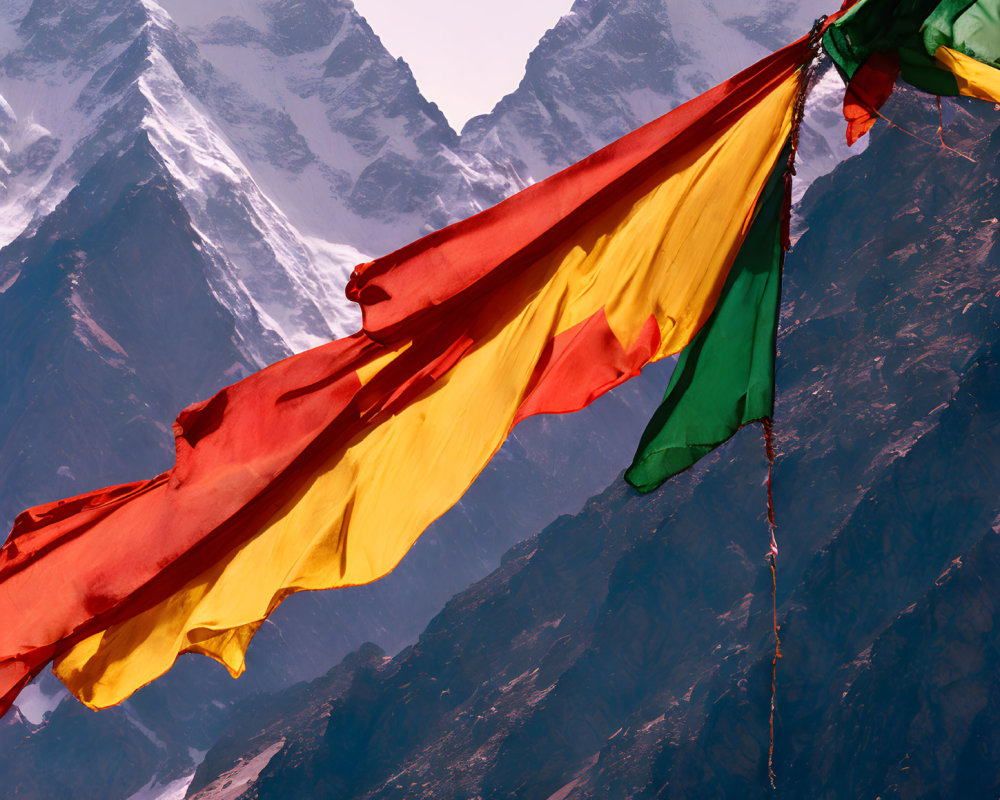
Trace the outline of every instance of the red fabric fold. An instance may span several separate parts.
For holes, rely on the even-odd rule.
[[[462,357],[470,343],[464,321],[490,305],[490,291],[529,266],[603,209],[641,185],[652,169],[728,125],[803,65],[809,56],[809,43],[804,39],[772,55],[723,84],[551,178],[470,219],[449,227],[355,271],[347,294],[362,303],[366,330],[282,361],[181,412],[175,425],[176,463],[172,470],[151,480],[111,488],[29,510],[20,515],[0,557],[0,714],[6,711],[19,690],[50,661],[90,635],[132,617],[173,594],[192,577],[246,541],[345,443],[366,425],[398,411]],[[562,375],[562,347],[584,349],[601,345],[607,334],[596,324],[558,342],[522,415],[552,404],[547,387]],[[597,376],[603,386],[625,378],[657,343],[650,330],[628,351],[622,351],[611,374]],[[387,352],[387,342],[411,344],[364,385],[357,371]]]
[[[847,145],[851,146],[869,131],[878,117],[878,111],[891,94],[900,70],[899,54],[895,51],[887,53],[876,52],[871,55],[853,76],[847,88],[844,99],[843,112],[848,123],[846,133]]]
[[[386,256],[355,268],[346,295],[362,305],[365,332],[375,340],[391,344],[408,338],[506,282],[590,220],[596,212],[628,194],[677,152],[722,130],[803,65],[810,51],[805,37],[753,65],[736,76],[551,177],[470,218],[429,235]]]

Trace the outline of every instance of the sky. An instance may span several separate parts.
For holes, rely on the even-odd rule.
[[[455,129],[459,130],[470,117],[489,112],[502,97],[515,89],[523,75],[527,57],[544,33],[571,9],[572,0],[354,0],[355,7],[365,18],[390,52],[408,63],[425,98],[437,104]]]

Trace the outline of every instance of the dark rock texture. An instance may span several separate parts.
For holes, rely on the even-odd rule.
[[[212,783],[217,783],[216,778],[276,746],[283,747],[286,754],[296,749],[311,749],[324,732],[332,702],[347,690],[358,672],[366,672],[380,665],[385,656],[382,650],[368,642],[322,677],[308,684],[299,684],[277,693],[255,695],[237,704],[227,716],[217,740],[197,770],[187,792],[189,797],[211,796]]]

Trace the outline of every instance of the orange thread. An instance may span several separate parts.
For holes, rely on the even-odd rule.
[[[776,789],[774,766],[774,724],[776,704],[776,679],[777,661],[781,658],[779,628],[777,616],[776,591],[776,561],[778,550],[775,534],[776,526],[772,489],[772,471],[775,458],[772,421],[766,418],[761,421],[764,432],[765,448],[768,460],[767,489],[767,518],[770,534],[770,546],[768,558],[772,579],[772,621],[775,646],[772,662],[772,671],[769,728],[768,777],[772,789]]]
[[[872,109],[878,117],[885,121],[889,126],[898,130],[927,145],[935,148],[938,147],[931,142],[901,127],[885,116],[877,109]],[[959,151],[944,144],[943,137],[941,135],[941,147],[973,163],[978,163],[975,159]],[[941,127],[939,127],[939,134],[941,131]],[[940,96],[938,100],[940,105]]]
[[[966,158],[974,163],[978,163],[974,159],[949,146],[944,142],[943,135],[943,119],[942,100],[941,96],[937,96],[937,101],[939,116],[939,120],[938,131],[940,143],[943,148],[963,157]]]
[[[770,532],[770,548],[768,557],[772,576],[772,615],[775,649],[772,667],[771,696],[769,726],[768,776],[772,790],[776,788],[774,766],[774,728],[777,660],[781,657],[778,631],[776,597],[776,559],[778,551],[775,535],[776,526],[772,490],[772,472],[775,456],[773,439],[772,420],[766,417],[760,420],[764,431],[765,450],[768,459],[767,488],[767,519]],[[795,172],[795,160],[798,148],[800,131],[805,112],[806,100],[814,76],[816,59],[819,51],[820,41],[827,17],[823,15],[815,21],[808,37],[811,56],[803,66],[799,75],[800,90],[793,111],[790,138],[790,150],[785,169],[785,185],[786,193],[782,221],[782,250],[790,249],[788,233],[791,205],[791,180]]]

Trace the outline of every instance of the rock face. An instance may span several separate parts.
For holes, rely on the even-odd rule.
[[[869,150],[816,183],[803,204],[806,232],[788,257],[779,358],[775,498],[779,521],[778,608],[784,654],[778,665],[774,792],[767,783],[768,719],[772,655],[770,572],[763,558],[769,537],[763,518],[766,464],[760,439],[751,429],[660,491],[643,497],[618,484],[508,553],[498,571],[453,599],[412,646],[384,664],[358,674],[351,689],[335,701],[323,740],[274,757],[245,797],[399,798],[910,797],[994,797],[1000,789],[996,666],[1000,573],[1000,306],[996,254],[1000,149],[992,108],[945,101],[945,140],[971,160],[893,129],[877,126]],[[886,116],[929,143],[936,138],[937,107],[914,92],[899,90]]]
[[[356,675],[377,668],[385,659],[384,653],[375,645],[367,643],[322,677],[308,684],[300,684],[273,695],[257,696],[237,704],[227,718],[225,730],[199,766],[188,788],[188,796],[205,800],[218,796],[228,780],[233,782],[241,767],[260,770],[286,742],[294,736],[297,747],[308,746],[322,736],[334,700],[350,688]],[[293,748],[289,745],[285,750],[286,754]]]

